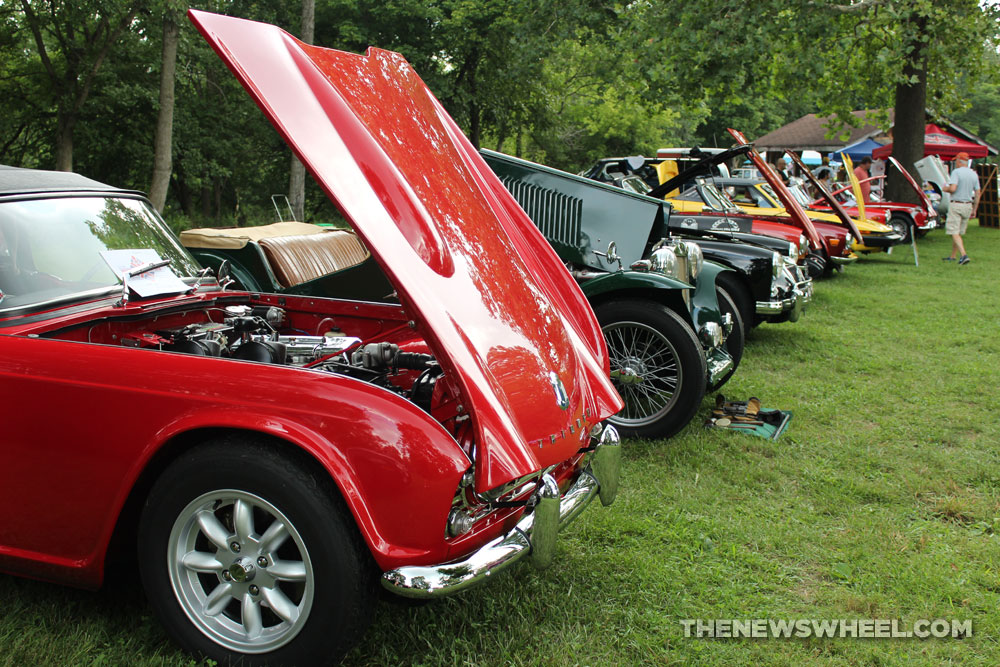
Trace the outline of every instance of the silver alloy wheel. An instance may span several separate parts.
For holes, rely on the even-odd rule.
[[[625,404],[621,412],[609,419],[613,423],[631,427],[639,427],[654,423],[670,410],[678,400],[683,374],[676,349],[669,339],[656,329],[645,324],[633,321],[620,321],[602,327],[608,346],[612,379]]]
[[[312,563],[302,537],[281,511],[264,499],[243,491],[224,489],[203,494],[185,507],[175,521],[168,540],[167,561],[170,581],[181,608],[194,625],[213,641],[233,651],[250,654],[272,651],[291,641],[307,622],[314,598],[314,580]]]

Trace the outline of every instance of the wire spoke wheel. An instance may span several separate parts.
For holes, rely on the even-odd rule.
[[[680,317],[660,304],[650,301],[623,301],[600,304],[596,310],[608,346],[611,378],[624,402],[624,409],[609,420],[626,436],[668,437],[688,423],[705,393],[706,376],[705,361],[701,347],[690,328]]]
[[[677,363],[677,353],[670,341],[662,334],[651,327],[635,321],[617,322],[603,329],[610,348],[615,350],[612,356],[612,377],[616,380],[615,384],[625,403],[625,407],[618,417],[622,422],[637,426],[646,425],[655,421],[672,407],[676,401],[677,389],[683,378],[683,372]]]

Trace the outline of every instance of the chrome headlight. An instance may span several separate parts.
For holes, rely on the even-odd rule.
[[[704,347],[708,349],[714,349],[720,347],[724,341],[723,327],[719,323],[713,322],[708,322],[702,326],[699,332],[699,337]]]
[[[851,233],[848,233],[846,239],[845,244],[846,242],[846,248],[849,250],[854,241],[853,237]]]
[[[699,245],[689,241],[684,244],[686,248],[690,274],[692,281],[697,278],[702,268],[704,261],[703,253]]]
[[[799,241],[799,256],[808,256],[809,252],[809,245],[808,240],[805,234],[800,234]]]
[[[793,262],[796,262],[798,258],[799,248],[793,243],[789,241],[788,256]]]
[[[675,279],[679,279],[679,272],[677,258],[673,248],[668,246],[655,249],[650,256],[651,269]]]
[[[781,272],[784,266],[784,262],[782,256],[775,250],[772,255],[772,278],[778,278],[781,274]]]

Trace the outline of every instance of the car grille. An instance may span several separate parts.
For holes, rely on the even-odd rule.
[[[580,242],[580,233],[582,213],[582,199],[569,196],[513,178],[505,177],[500,180],[510,192],[547,239],[576,247]]]

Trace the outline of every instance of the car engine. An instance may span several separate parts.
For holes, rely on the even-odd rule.
[[[365,343],[359,338],[332,331],[319,335],[278,332],[287,323],[285,310],[274,306],[231,305],[224,308],[223,322],[201,321],[172,327],[133,331],[120,336],[122,345],[204,356],[221,357],[261,363],[295,366],[336,373],[386,388],[411,400],[426,411],[430,412],[436,382],[443,372],[432,355],[404,350],[397,344],[386,342]]]

